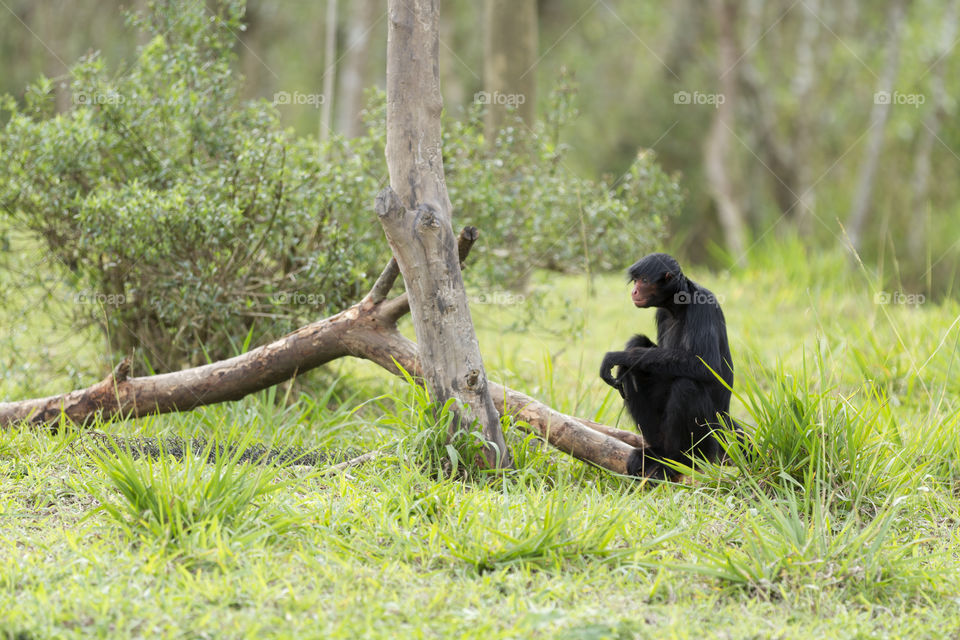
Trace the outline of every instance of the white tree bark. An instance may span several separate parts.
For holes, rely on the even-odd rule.
[[[911,184],[912,189],[910,210],[911,222],[908,233],[908,254],[918,265],[928,258],[928,249],[927,244],[929,221],[929,187],[932,164],[931,159],[935,141],[939,134],[941,123],[944,118],[948,96],[944,83],[945,67],[945,59],[955,44],[957,31],[958,9],[959,2],[955,0],[949,4],[944,19],[942,34],[939,45],[933,52],[934,59],[930,68],[930,89],[927,110],[919,135]],[[930,274],[929,268],[927,274],[928,278]]]
[[[735,20],[736,5],[729,0],[713,0],[712,4],[719,31],[717,36],[719,88],[723,97],[717,106],[714,119],[704,145],[705,169],[710,192],[716,205],[727,248],[738,260],[742,258],[746,245],[746,230],[742,208],[730,170],[732,138],[735,125],[736,82],[737,72],[735,68],[739,60],[736,41]]]
[[[892,104],[892,96],[899,67],[901,38],[904,22],[904,0],[893,0],[888,19],[888,39],[887,58],[878,83],[871,115],[871,124],[866,153],[861,169],[848,220],[847,232],[850,243],[855,250],[860,251],[862,244],[862,237],[871,209],[879,159],[882,152],[886,126]],[[878,99],[885,93],[888,99]]]
[[[797,45],[796,55],[797,63],[793,86],[793,91],[796,103],[800,105],[795,124],[792,160],[793,174],[791,179],[784,177],[792,187],[795,199],[792,212],[800,234],[808,234],[812,231],[815,203],[813,165],[811,153],[816,135],[814,121],[818,112],[812,107],[818,60],[816,48],[820,25],[820,0],[808,0],[802,6],[805,12]]]
[[[321,141],[326,141],[331,136],[332,116],[332,108],[336,75],[336,65],[337,0],[327,0],[326,10],[324,68],[322,93],[323,99],[321,107],[319,136]]]
[[[368,67],[371,34],[377,21],[379,1],[375,0],[354,0],[352,4],[342,69],[340,76],[340,88],[338,96],[338,130],[347,137],[356,137],[364,133],[360,113],[364,106],[363,93],[369,82]]]

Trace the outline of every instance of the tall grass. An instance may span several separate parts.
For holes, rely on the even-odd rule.
[[[727,465],[703,464],[687,470],[718,504],[740,504],[733,517],[737,524],[715,545],[691,537],[677,540],[696,561],[675,565],[678,570],[705,575],[767,597],[794,599],[798,590],[815,594],[838,591],[870,598],[919,595],[938,584],[956,582],[954,574],[936,556],[939,542],[934,536],[910,533],[911,521],[923,508],[930,482],[950,485],[956,465],[948,463],[958,435],[955,416],[938,424],[939,436],[931,440],[899,425],[889,402],[878,387],[867,384],[857,393],[841,394],[822,360],[817,357],[812,373],[805,366],[791,374],[778,365],[771,372],[754,362],[740,378],[737,395],[752,424],[744,441],[724,435]]]
[[[289,533],[299,526],[305,518],[270,501],[270,494],[289,487],[289,482],[279,481],[279,468],[241,462],[243,452],[253,441],[233,429],[222,444],[209,440],[204,451],[197,453],[185,446],[181,459],[168,455],[161,448],[159,457],[140,457],[118,445],[105,449],[93,449],[91,457],[99,475],[89,480],[88,487],[101,503],[94,513],[101,512],[117,524],[133,539],[159,545],[176,553],[224,558],[229,557],[231,546],[266,541]]]

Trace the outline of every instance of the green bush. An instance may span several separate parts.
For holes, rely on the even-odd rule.
[[[55,113],[51,81],[43,77],[28,89],[23,106],[8,97],[3,101],[6,123],[0,134],[0,207],[13,227],[35,234],[74,289],[74,322],[99,324],[115,350],[139,348],[155,369],[165,370],[233,354],[245,337],[258,343],[346,306],[362,294],[390,254],[371,204],[385,180],[383,95],[373,96],[368,114],[369,134],[349,141],[337,137],[321,146],[283,129],[273,104],[239,99],[242,78],[233,70],[232,31],[242,27],[243,2],[221,2],[213,20],[202,3],[174,1],[156,4],[147,16],[135,20],[149,37],[126,72],[110,72],[96,55],[81,60],[70,72],[73,103],[66,113]],[[571,115],[572,90],[565,85],[556,94],[545,122],[532,129],[509,127],[492,143],[483,139],[480,109],[444,122],[445,160],[456,225],[472,224],[482,228],[469,277],[482,286],[499,289],[523,284],[532,268],[618,270],[657,243],[666,218],[680,209],[681,195],[677,183],[661,171],[650,153],[641,153],[624,177],[611,183],[582,179],[568,170],[558,132]]]
[[[338,140],[323,149],[282,129],[276,109],[266,102],[239,100],[240,78],[231,70],[230,29],[238,29],[243,3],[230,3],[212,25],[202,3],[186,2],[155,11],[143,24],[153,36],[128,72],[115,76],[95,56],[82,60],[71,71],[72,108],[65,114],[52,114],[51,83],[43,79],[30,88],[26,106],[21,112],[8,100],[9,119],[0,144],[6,180],[0,191],[0,201],[17,223],[38,235],[75,284],[78,318],[99,322],[115,347],[123,351],[139,345],[158,370],[229,354],[255,324],[257,336],[281,333],[300,322],[321,316],[354,300],[373,271],[389,256],[371,205],[380,177],[370,171],[362,140],[349,147]]]
[[[577,91],[564,76],[550,98],[545,119],[528,128],[520,121],[506,128],[491,142],[484,139],[484,114],[482,106],[476,105],[461,119],[446,117],[443,123],[444,167],[455,223],[477,226],[482,234],[471,252],[471,265],[465,277],[482,286],[497,289],[522,287],[533,270],[540,268],[568,272],[621,270],[662,242],[666,220],[678,214],[684,201],[677,177],[667,175],[657,163],[654,152],[642,149],[622,176],[597,181],[580,177],[568,166],[568,147],[560,141],[563,129],[577,115],[572,106]],[[384,108],[371,109],[367,121],[372,136],[386,130]],[[386,104],[382,95],[373,101],[375,105]]]

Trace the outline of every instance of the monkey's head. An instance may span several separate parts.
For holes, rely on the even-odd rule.
[[[636,306],[641,308],[666,306],[673,301],[675,295],[679,289],[684,276],[678,263],[673,257],[664,253],[655,253],[642,258],[628,269],[628,276],[633,285],[631,299]]]

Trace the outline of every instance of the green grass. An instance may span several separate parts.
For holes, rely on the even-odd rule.
[[[879,287],[841,255],[808,254],[795,242],[759,250],[750,265],[730,274],[690,273],[723,297],[737,369],[734,414],[751,428],[752,450],[729,443],[730,464],[699,466],[686,484],[644,485],[573,461],[515,430],[508,432],[518,468],[505,474],[462,474],[471,447],[449,450],[441,438],[447,423],[427,410],[427,397],[364,362],[337,362],[333,376],[307,375],[299,384],[310,393],[273,389],[230,405],[97,428],[112,433],[384,451],[376,461],[331,477],[306,467],[268,468],[243,463],[227,450],[211,465],[198,456],[144,460],[91,448],[76,432],[0,431],[0,637],[201,637],[768,638],[953,637],[960,633],[960,387],[957,370],[960,305],[953,301],[916,307],[873,304]],[[570,412],[627,426],[618,403],[596,377],[600,354],[639,332],[653,332],[652,313],[632,309],[623,280],[615,276],[587,279],[538,274],[528,304],[472,306],[490,376]],[[57,355],[39,364],[6,362],[5,397],[25,397],[50,380],[94,381],[103,373],[91,356],[97,344],[59,371],[72,355],[34,331],[39,350]],[[0,342],[16,340],[22,356],[25,335],[8,333]],[[23,311],[10,303],[0,321]]]

